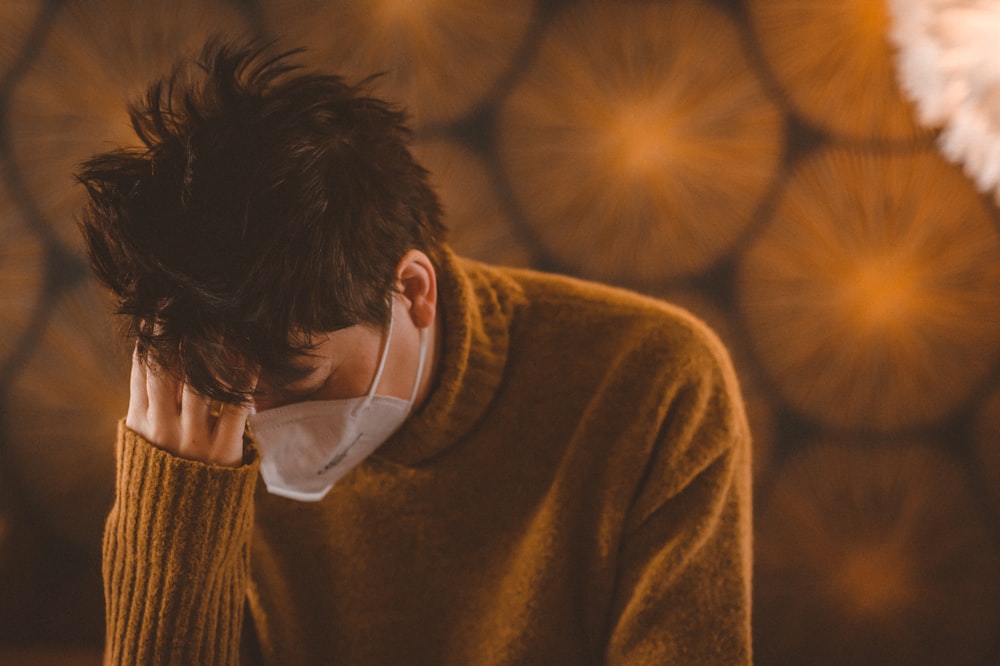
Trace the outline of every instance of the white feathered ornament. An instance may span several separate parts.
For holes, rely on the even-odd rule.
[[[1000,202],[1000,0],[887,0],[891,17],[890,38],[897,49],[897,69],[901,87],[916,105],[918,120],[927,127],[940,128],[939,147],[948,159],[961,165],[982,191],[989,192]]]

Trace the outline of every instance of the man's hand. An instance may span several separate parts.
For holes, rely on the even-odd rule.
[[[177,456],[210,464],[238,467],[243,462],[243,434],[250,406],[224,405],[220,412],[211,409],[209,400],[193,391],[187,384],[181,384],[172,378],[170,373],[150,368],[140,361],[137,354],[133,354],[130,388],[130,400],[125,425],[156,446]]]

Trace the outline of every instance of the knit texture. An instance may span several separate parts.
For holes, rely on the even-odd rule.
[[[321,503],[301,503],[271,495],[256,481],[257,462],[229,470],[172,458],[124,428],[119,434],[118,497],[105,538],[109,660],[115,663],[237,663],[236,651],[245,618],[244,660],[269,664],[750,664],[751,493],[748,430],[734,375],[723,347],[704,325],[675,307],[628,292],[528,271],[495,268],[447,256],[439,276],[444,333],[437,379],[426,402],[389,441],[339,482]]]
[[[253,492],[258,463],[254,453],[249,464],[237,469],[212,466],[177,458],[148,444],[120,422],[117,446],[117,497],[107,522],[104,540],[104,570],[107,630],[105,663],[120,664],[194,664],[237,663],[241,626],[232,622],[242,614],[249,570],[249,543],[253,529]]]

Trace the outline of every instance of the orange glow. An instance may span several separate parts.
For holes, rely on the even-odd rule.
[[[118,336],[111,318],[111,297],[95,282],[88,282],[63,295],[50,315],[40,342],[11,388],[7,414],[8,440],[4,462],[28,490],[32,506],[38,507],[63,538],[96,557],[99,553],[99,539],[113,491],[115,427],[127,410],[130,352]]]
[[[531,259],[527,249],[515,235],[510,221],[505,215],[503,206],[496,196],[486,165],[482,160],[461,145],[452,141],[418,141],[413,148],[415,158],[430,171],[432,183],[441,199],[445,212],[445,220],[449,228],[448,240],[452,248],[462,256],[498,264],[529,267]]]
[[[910,607],[917,599],[915,584],[906,553],[894,549],[892,544],[877,543],[851,544],[845,547],[832,578],[832,586],[841,599],[847,613],[854,613],[861,617],[869,618],[890,617]]]
[[[683,1],[667,3],[589,3],[566,10],[553,21],[530,70],[505,102],[500,118],[501,158],[519,203],[546,249],[573,270],[602,280],[652,282],[701,270],[725,254],[746,227],[760,198],[770,183],[782,149],[781,116],[766,97],[744,55],[738,31],[729,18],[707,3]]]
[[[793,456],[777,476],[772,492],[755,516],[755,654],[760,663],[846,664],[867,663],[979,663],[993,644],[994,628],[1000,619],[1000,564],[989,530],[962,470],[928,444],[910,443],[888,450],[844,443],[819,443]]]
[[[378,21],[385,24],[395,24],[404,28],[406,23],[423,20],[429,12],[433,11],[441,3],[434,0],[374,0],[370,2],[373,7],[373,14],[378,16]]]
[[[798,409],[835,426],[888,429],[931,422],[946,415],[969,395],[1000,352],[1000,237],[980,197],[959,171],[934,153],[888,157],[829,150],[804,163],[789,180],[773,221],[743,258],[739,276],[741,305],[756,352],[787,400]]]
[[[810,120],[846,137],[906,139],[927,132],[916,125],[910,105],[897,88],[891,50],[886,38],[888,18],[884,2],[873,0],[750,0],[748,9],[758,42],[769,66],[796,108]]]
[[[841,317],[853,321],[852,326],[876,335],[881,331],[887,331],[897,325],[906,325],[921,315],[919,310],[929,304],[921,301],[920,268],[913,265],[913,257],[874,256],[859,257],[857,263],[849,267],[849,271],[843,278]]]
[[[646,103],[641,102],[632,104],[623,104],[611,114],[605,137],[607,149],[610,154],[607,160],[625,178],[634,178],[644,180],[657,178],[661,169],[667,166],[671,149],[677,144],[670,117],[660,115]]]
[[[260,0],[261,11],[273,34],[280,34],[288,43],[309,47],[304,57],[316,66],[357,81],[377,73],[385,73],[373,83],[377,95],[405,105],[417,124],[455,119],[486,95],[510,63],[534,15],[534,3],[528,0],[378,0],[373,2],[350,0]]]
[[[861,36],[866,44],[873,44],[880,40],[884,40],[888,26],[888,14],[884,2],[868,2],[855,0],[851,2],[842,2],[841,7],[845,14],[843,24],[847,26],[853,26],[853,32]]]

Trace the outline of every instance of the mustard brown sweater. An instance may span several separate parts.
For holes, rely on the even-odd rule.
[[[177,458],[156,448],[122,425],[119,430],[117,497],[106,526],[104,551],[108,663],[201,665],[237,663],[383,665],[750,664],[751,493],[748,431],[736,382],[724,349],[707,328],[677,308],[622,291],[565,278],[471,263],[449,254],[439,276],[445,330],[439,377],[427,401],[387,443],[340,481],[319,503],[300,503],[266,493],[253,450],[242,468],[221,468]]]

